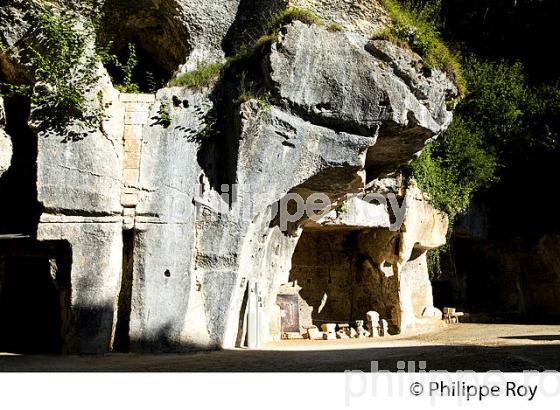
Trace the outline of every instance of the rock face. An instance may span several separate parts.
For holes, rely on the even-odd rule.
[[[114,89],[104,69],[92,95],[103,95],[106,110],[103,128],[81,140],[66,142],[38,131],[36,193],[42,212],[33,240],[39,243],[65,244],[68,254],[47,256],[64,282],[68,299],[62,309],[63,351],[100,352],[112,350],[161,351],[233,346],[241,342],[254,314],[260,318],[256,337],[262,342],[278,336],[280,310],[275,302],[279,289],[293,278],[292,262],[299,239],[315,235],[318,241],[326,241],[323,233],[335,228],[337,240],[353,231],[354,264],[367,283],[357,289],[352,303],[364,320],[366,311],[375,310],[392,319],[396,331],[408,328],[432,302],[424,252],[443,243],[448,221],[429,206],[417,190],[398,187],[400,199],[407,198],[403,221],[394,229],[390,205],[371,205],[351,198],[349,207],[358,212],[346,217],[333,210],[350,194],[391,192],[378,178],[392,174],[449,124],[451,117],[445,102],[456,94],[455,86],[440,72],[423,75],[419,56],[383,41],[371,41],[369,31],[388,22],[377,2],[258,1],[255,10],[298,4],[314,9],[322,19],[348,25],[339,33],[296,21],[283,27],[262,60],[262,82],[271,96],[267,104],[254,98],[242,103],[231,103],[231,92],[239,87],[239,77],[197,88],[162,88],[154,95],[121,94]],[[117,1],[107,1],[101,6],[112,23],[106,30],[121,33],[123,41],[137,29],[139,42],[160,66],[188,71],[201,62],[215,61],[243,38],[254,13],[242,14],[254,2],[218,0],[209,7],[207,2],[145,0],[136,4],[126,25],[117,26],[123,12]],[[327,215],[314,222],[307,213],[298,214],[292,198],[313,199],[318,195],[331,202],[317,207]],[[0,53],[0,59],[18,68],[23,59]],[[164,55],[179,32],[182,38],[172,54]],[[19,17],[12,25],[25,32],[25,15]],[[252,291],[256,291],[256,312],[249,307]],[[148,39],[153,28],[158,35]]]
[[[309,26],[296,21],[281,34],[270,55],[271,79],[278,94],[299,112],[319,122],[335,126],[374,134],[382,124],[392,123],[396,126],[407,127],[415,126],[427,133],[436,133],[449,124],[451,115],[442,104],[445,99],[445,92],[453,92],[453,84],[442,75],[434,79],[423,79],[414,67],[420,61],[415,61],[413,54],[405,51],[385,41],[370,41],[356,33],[331,32],[319,27]],[[420,94],[424,98],[418,99],[415,94]],[[385,67],[386,61],[390,67]]]
[[[555,234],[540,235],[530,239],[519,237],[513,239],[493,240],[463,237],[457,239],[454,244],[455,265],[444,271],[434,281],[434,296],[450,306],[465,307],[470,314],[471,320],[479,322],[500,323],[520,320],[553,323],[560,317],[560,309],[557,303],[560,287],[560,276],[558,252],[560,248],[560,237]]]
[[[0,96],[0,177],[9,167],[11,162],[12,152],[12,145],[11,140],[8,134],[4,131],[5,125],[5,117],[3,100]]]

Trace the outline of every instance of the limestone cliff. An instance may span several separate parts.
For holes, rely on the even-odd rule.
[[[426,70],[419,55],[383,40],[372,40],[373,31],[391,22],[377,2],[361,0],[350,1],[214,0],[210,8],[206,0],[145,0],[132,2],[109,0],[98,3],[105,19],[96,33],[99,41],[114,40],[114,47],[121,48],[134,39],[142,48],[142,53],[165,72],[186,73],[237,52],[272,11],[295,5],[312,9],[322,21],[340,23],[342,30],[294,21],[282,26],[251,70],[250,77],[270,97],[265,103],[258,98],[234,101],[247,78],[236,71],[198,87],[162,87],[155,95],[118,93],[100,62],[98,79],[87,98],[104,109],[102,128],[87,131],[84,138],[69,140],[37,126],[45,114],[31,107],[37,148],[36,199],[40,205],[40,221],[28,234],[39,243],[68,243],[70,266],[58,260],[59,285],[68,289],[64,335],[66,351],[104,352],[126,341],[134,351],[233,346],[237,340],[248,282],[258,283],[263,317],[260,331],[266,340],[276,316],[276,298],[280,285],[289,281],[292,256],[308,221],[305,215],[283,227],[271,210],[294,192],[305,198],[323,192],[332,202],[331,212],[347,194],[382,191],[374,182],[393,174],[451,123],[447,101],[458,96],[455,86],[440,70]],[[408,260],[442,244],[447,222],[433,210],[409,211],[403,226],[396,233],[389,230],[390,211],[385,209],[370,220],[359,216],[364,255],[373,258],[373,265],[395,264],[398,275]],[[0,22],[2,26],[0,59],[3,82],[26,83],[34,78],[24,46],[34,41],[24,1],[1,0]],[[0,122],[0,176],[10,162],[10,144]],[[400,198],[409,197],[411,207],[423,207],[419,192],[401,189]],[[396,260],[390,237],[403,236]],[[374,231],[390,239],[376,243]],[[79,10],[85,20],[91,14]]]

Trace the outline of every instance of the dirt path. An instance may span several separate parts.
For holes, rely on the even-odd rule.
[[[311,372],[357,370],[370,371],[372,361],[377,361],[380,370],[397,370],[398,361],[425,361],[427,370],[470,370],[481,371],[494,370],[511,371],[560,369],[560,325],[459,324],[451,326],[444,330],[421,335],[342,341],[288,341],[268,345],[263,350],[253,351],[239,349],[196,353],[149,355],[125,354],[111,354],[100,356],[23,356],[0,354],[0,371],[111,371],[220,372],[269,371]]]

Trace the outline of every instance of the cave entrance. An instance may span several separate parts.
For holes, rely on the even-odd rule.
[[[386,278],[381,272],[377,272],[358,251],[357,242],[358,230],[338,228],[334,229],[305,229],[292,256],[292,266],[289,277],[289,282],[280,287],[278,303],[282,307],[287,295],[297,295],[299,310],[298,314],[300,333],[305,334],[308,328],[314,325],[320,329],[323,323],[346,323],[352,327],[356,326],[355,320],[363,320],[367,325],[367,312],[374,310],[385,318],[391,317],[392,301],[398,303],[398,283],[396,278]],[[285,309],[281,312],[283,327],[292,322],[294,314]],[[294,330],[281,328],[282,334]]]
[[[41,244],[30,238],[8,238],[4,234],[0,239],[0,351],[24,354],[57,354],[65,352],[68,330],[69,287],[64,284],[68,279],[64,261],[60,254],[61,246]]]
[[[111,61],[105,64],[116,88],[123,92],[144,93],[154,93],[161,88],[171,79],[173,72],[160,65],[150,52],[145,49],[138,38],[134,38],[129,43],[123,45],[119,48],[111,51],[118,60],[118,65]],[[125,77],[129,75],[129,80]]]
[[[120,0],[106,0],[103,5],[101,12],[103,29],[97,33],[97,41],[98,45],[117,57],[121,65],[128,66],[132,71],[131,83],[139,87],[133,92],[154,92],[170,80],[173,75],[185,61],[191,49],[189,42],[191,36],[187,29],[181,22],[180,10],[174,0],[139,0],[132,2],[124,2]],[[124,71],[114,64],[108,63],[107,68],[116,85],[128,85],[123,77]],[[133,59],[129,59],[131,46],[136,50],[136,64],[131,64]],[[122,90],[128,92],[133,90]]]

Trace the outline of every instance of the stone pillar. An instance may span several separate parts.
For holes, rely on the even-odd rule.
[[[155,101],[155,96],[151,94],[120,94],[120,101],[124,106],[124,135],[123,139],[124,147],[123,176],[123,185],[121,198],[121,202],[123,206],[123,229],[132,229],[134,226],[136,211],[136,207],[138,203],[138,192],[140,173],[140,163],[142,147],[142,135],[143,127],[147,125],[149,120],[149,110],[151,106]]]

